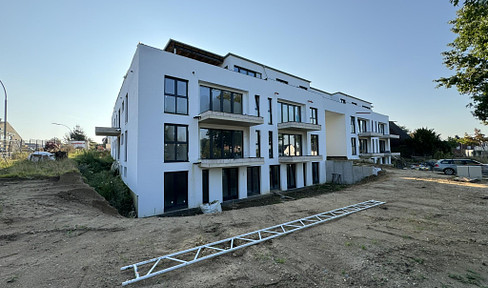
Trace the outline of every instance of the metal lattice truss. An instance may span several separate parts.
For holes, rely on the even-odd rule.
[[[195,263],[259,243],[306,228],[312,226],[319,224],[370,208],[386,203],[384,202],[370,200],[364,202],[333,210],[314,215],[244,234],[185,250],[144,261],[134,264],[122,267],[121,270],[133,269],[135,277],[122,283],[123,286],[136,282],[186,266]]]

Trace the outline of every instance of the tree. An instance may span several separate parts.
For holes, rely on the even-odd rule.
[[[70,133],[65,136],[65,140],[68,141],[89,141],[89,140],[86,134],[82,128],[78,125],[76,125],[70,132]]]
[[[443,153],[451,153],[451,145],[448,141],[444,141],[440,139],[440,134],[438,134],[432,129],[424,128],[420,128],[411,133],[411,139],[408,139],[407,143],[411,148],[416,156],[432,156],[438,152]]]
[[[465,0],[462,8],[457,11],[457,18],[449,22],[453,26],[452,31],[457,34],[457,38],[452,42],[447,45],[453,49],[442,53],[444,57],[444,64],[451,70],[455,70],[455,74],[449,77],[442,77],[436,80],[438,87],[443,87],[449,88],[456,86],[459,93],[470,96],[471,102],[466,106],[473,109],[472,114],[486,125],[488,125],[488,5],[486,0]],[[459,4],[459,0],[450,0],[455,6]]]

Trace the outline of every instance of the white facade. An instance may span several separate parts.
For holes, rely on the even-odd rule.
[[[139,218],[160,214],[176,209],[197,207],[205,201],[248,198],[248,183],[254,187],[250,194],[265,194],[271,191],[270,174],[270,166],[279,167],[279,179],[272,177],[276,188],[284,190],[326,182],[325,160],[329,158],[348,159],[368,158],[378,163],[391,164],[388,116],[373,112],[370,103],[343,93],[330,94],[310,87],[310,81],[277,70],[232,54],[220,56],[171,40],[164,50],[139,44],[114,106],[112,126],[120,134],[112,137],[112,156],[120,162],[122,179],[133,192]],[[281,121],[283,107],[296,114],[291,121]],[[216,94],[222,95],[207,103],[205,96],[207,92]],[[318,151],[312,147],[312,138],[318,141]],[[269,135],[272,135],[272,159],[269,148]],[[217,105],[218,100],[223,108],[207,107],[210,103]],[[232,109],[234,113],[223,112],[218,109]],[[255,155],[258,141],[261,155]],[[316,109],[317,115],[313,118],[311,108]],[[284,145],[278,145],[279,133],[282,140]],[[255,105],[257,98],[259,105],[259,115]],[[182,113],[169,113],[173,108]],[[269,115],[269,103],[271,103],[271,121]],[[259,182],[259,192],[254,184]]]

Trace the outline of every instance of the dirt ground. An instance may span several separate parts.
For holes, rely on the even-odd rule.
[[[430,172],[392,169],[377,180],[328,194],[265,206],[226,211],[218,215],[199,215],[183,217],[155,217],[143,219],[130,219],[119,216],[92,190],[84,184],[76,174],[69,174],[58,180],[4,180],[0,182],[0,287],[119,287],[123,281],[133,277],[132,272],[120,272],[120,267],[140,261],[326,211],[373,199],[387,202],[387,204],[354,214],[208,260],[133,284],[128,287],[488,287],[488,186],[486,182],[480,184],[458,183],[446,176]]]

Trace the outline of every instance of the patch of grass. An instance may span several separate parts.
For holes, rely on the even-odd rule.
[[[346,247],[349,247],[353,245],[353,243],[351,242],[346,241],[345,244]]]
[[[366,246],[365,245],[361,245],[361,248],[362,250],[366,250]]]
[[[402,235],[402,238],[405,239],[411,239],[409,240],[413,239],[413,237],[409,235]]]
[[[419,264],[423,264],[425,260],[426,259],[414,257],[410,259],[414,260],[413,261]]]
[[[10,178],[33,179],[38,179],[54,177],[58,177],[66,173],[78,171],[75,162],[69,159],[63,159],[55,161],[44,161],[34,162],[24,159],[20,160],[1,160],[0,178]]]
[[[126,217],[128,217],[134,209],[133,200],[130,194],[129,188],[125,184],[120,177],[110,170],[114,160],[113,160],[108,151],[84,151],[83,153],[76,155],[73,159],[78,163],[78,167],[80,172],[86,180],[86,182],[110,203],[110,205],[117,209],[120,214]]]
[[[467,284],[476,285],[474,286],[483,287],[481,286],[481,282],[485,280],[484,279],[480,274],[472,270],[468,269],[467,268],[465,275],[462,275],[451,273],[448,274],[448,277],[462,283]]]
[[[286,259],[282,258],[275,258],[274,261],[275,263],[280,264],[284,264],[286,261]]]

